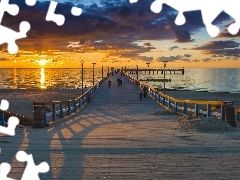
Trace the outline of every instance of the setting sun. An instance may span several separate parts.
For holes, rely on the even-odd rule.
[[[42,66],[44,66],[47,62],[47,60],[45,59],[41,59],[43,60],[39,60],[39,64]]]

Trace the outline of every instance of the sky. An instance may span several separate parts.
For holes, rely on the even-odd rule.
[[[55,22],[45,20],[50,1],[38,1],[34,6],[30,7],[26,5],[24,0],[11,0],[8,2],[16,4],[21,8],[17,16],[12,16],[7,13],[4,14],[1,24],[15,31],[19,31],[19,25],[21,21],[28,21],[31,26],[31,30],[27,33],[27,37],[16,41],[20,51],[16,54],[10,55],[7,50],[7,44],[0,45],[0,68],[80,68],[83,61],[85,67],[92,67],[92,62],[96,63],[95,67],[109,66],[118,67],[136,68],[136,64],[141,68],[147,68],[146,63],[150,63],[150,67],[163,67],[163,61],[168,61],[167,67],[171,68],[240,68],[239,58],[240,54],[240,43],[239,39],[240,33],[234,36],[228,33],[227,28],[235,20],[223,12],[214,20],[213,24],[218,26],[221,31],[217,37],[213,38],[208,34],[202,20],[201,11],[193,11],[184,13],[187,22],[181,26],[177,26],[174,22],[177,15],[178,11],[164,4],[162,11],[158,14],[153,13],[150,9],[150,5],[155,0],[140,0],[136,3],[130,4],[128,0],[80,0],[63,0],[57,1],[58,3],[55,13],[65,15],[65,24],[59,27]],[[73,6],[82,8],[83,13],[77,17],[72,15],[70,11]]]

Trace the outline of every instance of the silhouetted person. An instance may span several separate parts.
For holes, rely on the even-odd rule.
[[[143,94],[144,98],[146,98],[147,94],[147,87],[145,85],[143,88],[144,93]]]
[[[111,84],[111,80],[109,78],[108,82],[108,86],[110,89]]]
[[[122,86],[122,79],[120,77],[119,81],[119,85]]]
[[[141,101],[142,99],[143,93],[141,92],[139,93],[140,99]]]
[[[120,86],[120,79],[119,78],[117,79],[118,87]]]

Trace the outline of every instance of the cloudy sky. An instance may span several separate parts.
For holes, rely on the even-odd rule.
[[[219,36],[215,38],[209,36],[202,21],[201,15],[200,11],[185,12],[186,22],[183,26],[177,26],[174,22],[178,11],[164,4],[161,13],[155,14],[150,10],[150,6],[153,0],[140,0],[136,3],[130,4],[128,0],[68,0],[70,1],[63,0],[57,1],[58,3],[55,13],[65,15],[65,24],[59,27],[55,22],[45,20],[50,1],[38,1],[34,6],[30,7],[26,5],[24,0],[10,0],[10,3],[17,4],[20,8],[19,14],[15,17],[5,13],[1,24],[14,30],[19,32],[19,25],[22,20],[27,21],[32,25],[27,38],[15,41],[19,47],[18,53],[13,55],[8,54],[7,48],[7,44],[0,45],[1,50],[0,61],[0,67],[24,67],[28,68],[33,67],[80,67],[80,62],[84,61],[85,67],[90,67],[93,62],[97,62],[96,67],[107,66],[111,66],[120,67],[124,66],[135,67],[147,67],[146,62],[151,62],[150,67],[163,67],[162,60],[168,60],[167,67],[235,67],[240,67],[239,59],[240,53],[240,43],[239,39],[240,33],[235,36],[230,35],[226,29],[234,20],[225,13],[221,14],[212,22],[222,30]],[[73,16],[70,12],[73,6],[82,8],[83,12],[79,17]]]

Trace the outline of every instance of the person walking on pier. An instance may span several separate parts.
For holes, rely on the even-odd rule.
[[[111,80],[109,78],[108,82],[108,86],[110,89],[111,84]]]
[[[119,85],[122,86],[122,79],[120,77],[119,81]]]
[[[145,99],[147,95],[147,87],[145,86],[143,88],[143,93],[144,91],[143,95]]]
[[[117,79],[118,87],[120,86],[120,79],[119,78]]]
[[[142,99],[143,93],[141,92],[139,93],[140,99],[141,101]]]

